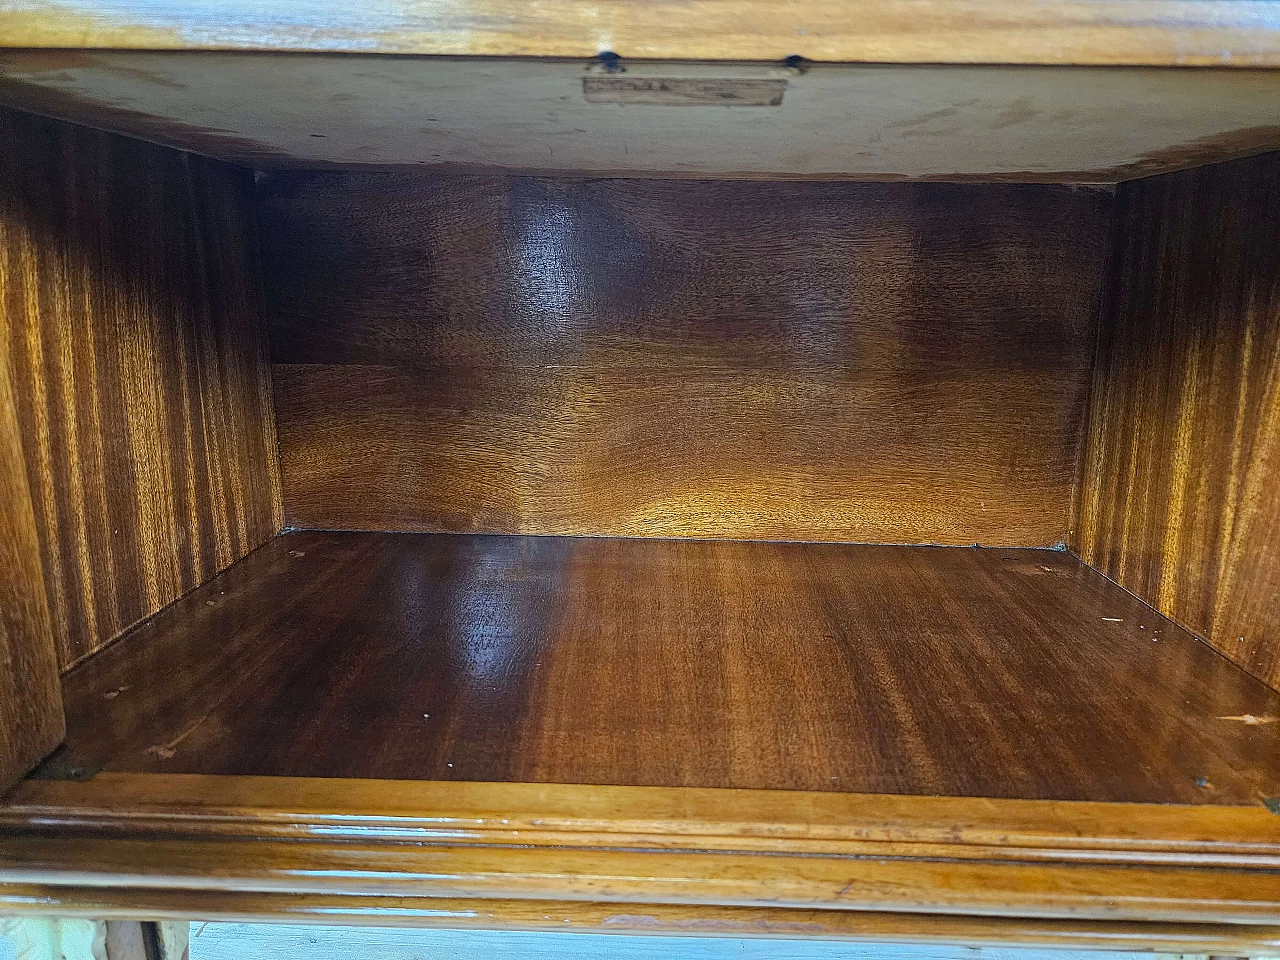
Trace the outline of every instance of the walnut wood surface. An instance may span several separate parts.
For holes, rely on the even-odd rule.
[[[1125,184],[1118,194],[1116,250],[1102,322],[1102,338],[1071,546],[1088,562],[1209,641],[1222,652],[1274,686],[1280,686],[1280,229],[1280,154]]]
[[[295,0],[247,4],[225,0],[192,0],[176,6],[139,0],[28,0],[0,7],[0,45],[19,47],[312,51],[489,56],[592,57],[607,49],[628,57],[779,61],[790,55],[829,61],[913,62],[1280,66],[1280,32],[1268,0],[1062,0],[1049,4],[1010,0],[793,0],[558,0],[552,3],[516,4],[494,0],[369,0],[357,7]]]
[[[248,172],[164,148],[19,113],[0,111],[0,288],[10,330],[3,361],[12,379],[54,633],[64,666],[93,651],[131,624],[153,613],[272,536],[281,526],[277,461],[255,239],[252,177]]]
[[[1145,936],[1186,946],[1216,942],[1274,943],[1280,912],[1280,820],[1261,808],[911,797],[770,791],[128,774],[102,774],[88,783],[27,781],[0,810],[0,905],[28,912],[40,906],[118,916],[149,909],[154,917],[246,916],[321,920],[364,916],[361,922],[462,923],[503,927],[538,926],[552,920],[582,927],[727,930],[754,922],[760,935],[906,936],[911,929],[880,911],[931,912],[937,919],[920,925],[928,935],[1070,943],[1142,942],[1143,934],[1128,922],[1156,923]]]
[[[522,178],[284,173],[262,181],[260,211],[286,512],[293,527],[1047,545],[1064,540],[1082,420],[1109,196],[1059,187],[543,180]]]
[[[1250,804],[1280,788],[1280,696],[1073,558],[1060,552],[727,542],[308,532],[282,535],[76,669],[64,681],[70,734],[58,766],[125,771],[764,788],[1004,797]]]
[[[65,732],[57,653],[41,570],[39,545],[8,368],[0,362],[0,795],[57,745]],[[0,218],[0,285],[7,273],[9,249],[4,219]],[[0,309],[0,358],[4,357],[10,331],[10,318]]]

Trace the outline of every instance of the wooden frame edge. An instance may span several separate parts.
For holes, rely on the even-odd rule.
[[[1068,0],[1056,4],[1029,5],[1018,0],[949,0],[923,7],[911,0],[716,0],[696,4],[574,0],[518,10],[488,10],[481,4],[432,4],[428,10],[408,13],[385,1],[361,7],[358,17],[321,9],[282,12],[285,5],[268,3],[240,13],[217,0],[202,0],[170,15],[143,4],[79,0],[72,4],[47,1],[0,13],[0,44],[7,47],[182,50],[240,50],[479,56],[594,57],[607,50],[628,58],[691,60],[781,60],[792,55],[824,62],[1079,64],[1153,66],[1280,66],[1280,36],[1268,0]]]
[[[623,934],[959,944],[974,947],[1070,948],[1092,950],[1141,951],[1244,956],[1280,952],[1280,926],[1137,922],[820,910],[485,899],[310,896],[283,893],[245,894],[179,890],[154,891],[144,906],[126,892],[99,887],[0,885],[0,911],[11,914],[52,915],[93,919],[310,923],[328,925]]]
[[[981,858],[998,849],[1025,859],[1132,860],[1280,868],[1280,821],[1264,806],[1176,805],[764,790],[528,783],[394,780],[103,772],[88,779],[27,779],[0,801],[0,829],[73,829],[101,837],[139,835],[210,835],[229,840],[287,839],[506,844],[546,846],[687,849],[744,852],[886,855],[944,851],[949,857]]]
[[[457,902],[503,927],[536,922],[538,904],[556,903],[578,927],[606,927],[618,916],[653,916],[658,932],[678,932],[700,918],[765,924],[766,935],[816,910],[823,936],[884,936],[913,927],[907,916],[928,916],[940,939],[954,938],[971,923],[992,937],[991,923],[1017,922],[1005,932],[1033,938],[1065,921],[1089,923],[1085,940],[1136,922],[1145,935],[1186,950],[1242,944],[1271,943],[1280,925],[1280,820],[1261,807],[1175,806],[678,788],[232,777],[104,773],[88,781],[25,781],[0,808],[0,908],[28,912],[88,909],[153,918],[168,908],[183,916],[406,918],[411,922],[454,921]],[[1175,936],[1170,925],[1196,925]]]

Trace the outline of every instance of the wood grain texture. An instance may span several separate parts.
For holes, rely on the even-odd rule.
[[[1115,260],[1102,323],[1102,337],[1071,546],[1088,562],[1193,631],[1272,686],[1280,686],[1280,233],[1275,226],[1280,203],[1280,155],[1269,156],[1126,184],[1119,193]]]
[[[556,926],[742,933],[753,923],[756,935],[908,936],[913,916],[936,915],[914,925],[926,935],[1065,943],[1092,938],[1094,947],[1143,936],[1130,922],[1152,923],[1144,936],[1197,942],[1275,942],[1280,905],[1280,821],[1261,807],[1215,807],[913,797],[770,791],[128,774],[103,774],[88,783],[27,781],[0,811],[0,905],[26,913],[41,903],[77,912],[95,906],[109,917],[149,908],[155,917],[251,916],[320,921],[359,916],[362,923],[449,924],[514,928]]]
[[[8,0],[0,6],[0,44],[16,47],[313,51],[437,54],[456,56],[542,56],[591,57],[606,49],[634,58],[779,60],[790,55],[829,61],[913,62],[1280,66],[1280,30],[1272,4],[1263,0],[1060,0],[1051,4],[1029,4],[1022,0],[942,0],[928,4],[902,0],[649,0],[566,0],[534,5],[515,5],[497,0],[375,0],[350,8],[314,2],[241,3],[234,0],[190,0],[177,8],[142,0]]]
[[[1248,723],[1242,717],[1280,718],[1280,696],[1063,552],[632,539],[462,536],[306,532],[280,536],[70,673],[64,683],[70,733],[57,766],[121,771],[718,787],[1179,803],[1251,804],[1280,792],[1280,723]]]
[[[63,917],[170,917],[180,920],[326,924],[394,924],[399,928],[517,931],[741,937],[790,940],[802,938],[856,942],[931,944],[1087,950],[1124,950],[1270,957],[1280,948],[1280,925],[1090,920],[767,907],[697,906],[646,903],[641,908],[586,901],[515,900],[363,896],[175,889],[123,890],[109,886],[8,884],[0,885],[0,906],[13,915],[38,914],[39,904]]]
[[[164,889],[119,891],[109,887],[0,885],[0,906],[21,916],[40,901],[63,917],[158,916],[270,923],[371,924],[434,929],[519,931],[739,937],[783,939],[815,938],[824,940],[1092,950],[1123,950],[1267,956],[1280,947],[1280,928],[1259,924],[1205,924],[991,917],[895,912],[813,910],[645,904],[642,910],[588,902],[521,900],[461,900],[450,898],[368,897]]]
[[[496,170],[618,177],[988,180],[1106,183],[1280,148],[1280,70],[1259,70],[838,64],[722,63],[630,61],[620,78],[634,83],[786,83],[784,102],[764,115],[756,109],[622,107],[588,102],[582,86],[602,65],[581,60],[401,57],[350,54],[267,57],[256,54],[0,49],[0,102],[177,146],[261,169],[397,166],[417,170]]]
[[[15,406],[15,399],[7,367],[0,362],[0,795],[6,791],[62,740],[65,728],[61,689],[58,678],[58,658],[46,596],[38,538]],[[0,219],[0,287],[7,273],[8,253],[4,224]],[[0,359],[5,355],[10,333],[10,318],[0,310]]]
[[[356,174],[290,174],[262,180],[260,214],[287,520],[298,527],[1044,545],[1064,540],[1082,420],[1109,196],[1052,187],[549,180]]]
[[[251,174],[189,155],[20,113],[0,112],[0,241],[5,249],[0,278],[11,333],[3,360],[12,378],[54,632],[63,666],[81,658],[237,559],[281,529],[279,482],[254,227]]]

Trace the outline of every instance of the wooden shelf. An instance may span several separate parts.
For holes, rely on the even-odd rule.
[[[1070,555],[1055,551],[619,539],[300,532],[280,536],[79,666],[64,680],[70,741],[45,771],[96,771],[749,788],[1017,798],[1247,805],[1280,792],[1280,723],[1280,696]]]

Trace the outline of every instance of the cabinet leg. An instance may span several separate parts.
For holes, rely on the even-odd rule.
[[[105,960],[189,960],[189,923],[181,922],[109,921],[105,924]]]

